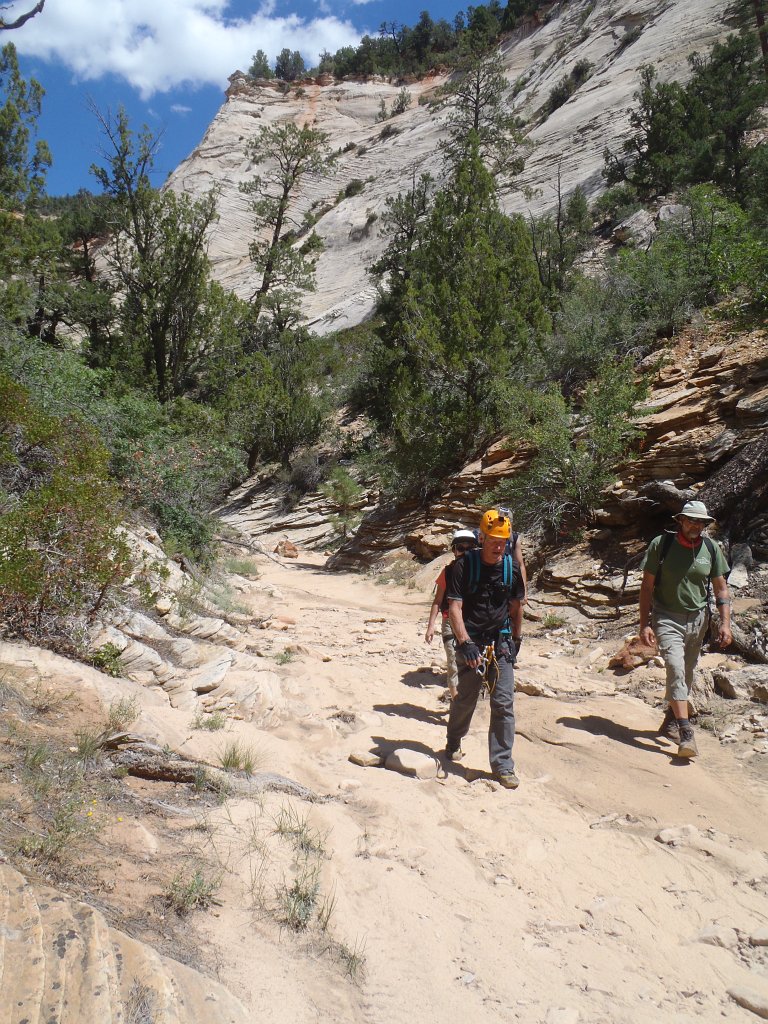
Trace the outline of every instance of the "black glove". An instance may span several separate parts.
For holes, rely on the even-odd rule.
[[[459,649],[466,662],[480,660],[482,655],[478,646],[473,641],[469,640],[460,645]]]
[[[524,637],[520,636],[518,637],[511,637],[511,642],[514,648],[516,658],[519,653],[521,645]]]

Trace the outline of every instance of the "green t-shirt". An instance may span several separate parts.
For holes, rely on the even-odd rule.
[[[712,559],[704,539],[696,549],[687,548],[674,539],[671,544],[662,564],[661,580],[654,594],[654,601],[670,611],[681,613],[698,611],[706,605],[707,583],[712,565]],[[641,564],[641,569],[655,576],[659,567],[660,550],[665,534],[652,539]],[[712,579],[728,573],[728,565],[719,545],[714,542],[714,567],[711,572]]]

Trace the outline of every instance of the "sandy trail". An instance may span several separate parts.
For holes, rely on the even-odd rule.
[[[526,640],[519,675],[557,690],[554,699],[518,695],[515,755],[522,786],[514,793],[498,790],[487,775],[487,701],[480,704],[465,746],[467,758],[441,778],[422,782],[379,768],[359,768],[348,762],[349,751],[405,747],[433,754],[444,746],[443,680],[427,668],[443,659],[437,641],[430,652],[422,638],[429,600],[424,594],[322,571],[308,555],[300,566],[266,562],[261,579],[279,589],[273,611],[296,620],[274,643],[301,649],[295,660],[279,669],[295,710],[265,735],[244,723],[237,730],[267,750],[271,767],[335,800],[298,808],[329,839],[321,876],[322,891],[336,894],[332,929],[349,944],[364,944],[367,969],[359,987],[343,979],[320,953],[252,911],[255,839],[243,847],[243,835],[264,835],[287,798],[272,796],[262,809],[234,801],[218,816],[213,843],[229,869],[220,917],[200,920],[207,939],[221,951],[220,978],[254,1008],[254,1021],[399,1023],[412,1020],[568,1024],[575,1022],[738,1021],[757,1019],[728,996],[728,988],[743,984],[768,997],[768,949],[748,941],[768,925],[768,820],[766,794],[714,736],[700,734],[700,760],[678,764],[672,746],[654,736],[659,714],[635,698],[613,693],[613,682],[573,658],[543,658],[547,641]],[[672,845],[655,839],[662,829],[681,829]]]

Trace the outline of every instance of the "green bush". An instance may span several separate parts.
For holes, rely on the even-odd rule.
[[[342,193],[344,198],[349,198],[362,193],[365,187],[365,183],[360,179],[354,178],[347,184]]]
[[[206,562],[210,560],[214,523],[210,511],[231,484],[244,473],[245,456],[236,440],[227,438],[225,416],[206,406],[181,398],[163,405],[150,394],[127,387],[113,371],[89,369],[73,354],[17,338],[8,329],[0,330],[0,368],[28,390],[41,412],[68,421],[74,416],[92,426],[109,453],[108,471],[122,488],[127,504],[153,518],[164,541],[198,561]]]
[[[74,417],[60,419],[41,412],[27,391],[4,374],[0,374],[0,618],[6,635],[22,636],[34,642],[72,642],[74,620],[93,613],[101,604],[109,587],[124,581],[130,570],[127,546],[117,531],[123,517],[118,489],[108,478],[108,454],[91,427]]]
[[[330,517],[332,523],[342,538],[346,538],[350,530],[355,528],[361,517],[360,506],[364,497],[365,492],[345,469],[337,466],[331,473],[327,482],[322,486],[321,491],[336,509],[336,513]]]
[[[640,431],[634,421],[636,406],[647,390],[636,380],[631,361],[605,362],[596,380],[586,386],[580,408],[570,405],[556,387],[539,394],[519,390],[511,428],[534,448],[535,454],[527,470],[515,478],[516,499],[514,508],[516,523],[524,529],[540,527],[554,531],[568,530],[589,519],[600,503],[602,490],[613,479],[615,468],[627,454]],[[485,498],[487,503],[494,504],[499,496],[492,490]],[[509,496],[509,482],[502,485],[505,498]]]

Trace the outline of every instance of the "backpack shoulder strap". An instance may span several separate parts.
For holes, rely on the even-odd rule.
[[[706,535],[702,538],[710,555],[711,562],[709,575],[710,581],[714,575],[716,556],[716,542],[711,538]]]
[[[667,532],[661,535],[662,539],[660,547],[658,564],[654,582],[654,590],[658,588],[662,573],[663,563],[668,554],[672,544],[675,538],[675,534]]]
[[[469,592],[473,594],[479,585],[480,575],[480,550],[474,549],[465,554],[464,558],[469,559],[468,566],[468,574]]]
[[[514,574],[514,560],[512,554],[505,554],[503,562],[503,585],[507,588],[511,588]]]

